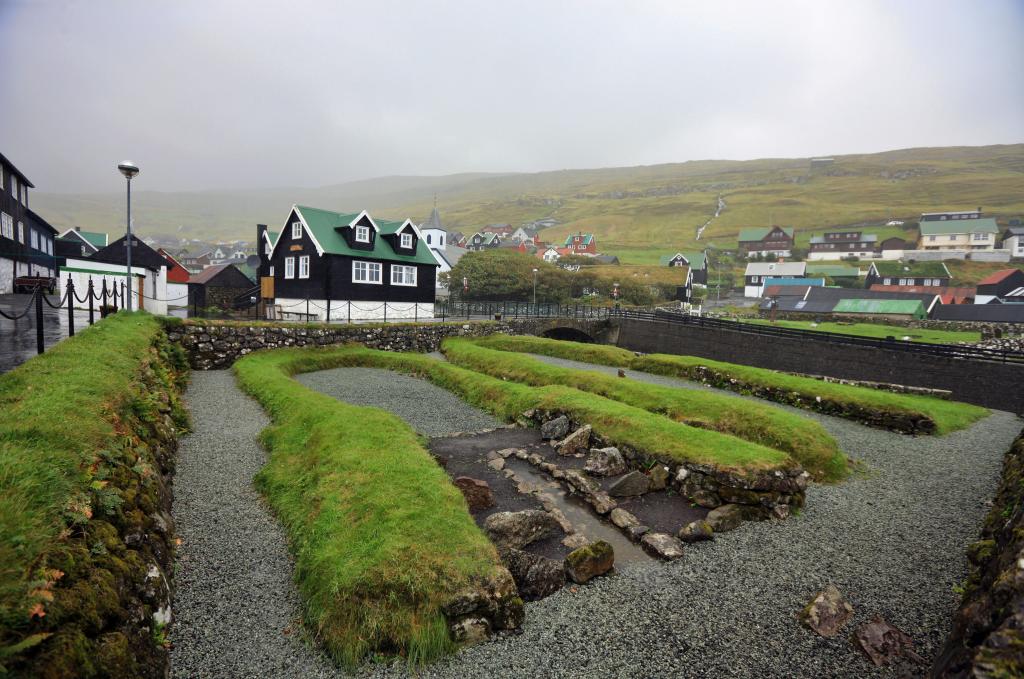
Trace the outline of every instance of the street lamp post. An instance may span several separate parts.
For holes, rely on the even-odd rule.
[[[128,292],[124,304],[128,312],[132,311],[132,291],[133,283],[131,257],[132,236],[131,229],[131,179],[139,173],[139,168],[133,163],[127,160],[118,164],[118,169],[125,177],[127,181],[127,206],[126,229],[127,233],[126,240],[126,257]]]
[[[537,277],[539,269],[537,268],[533,268],[533,304],[536,309],[537,303]]]

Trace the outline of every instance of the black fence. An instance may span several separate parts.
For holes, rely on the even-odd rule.
[[[1010,350],[992,349],[963,345],[935,344],[887,338],[873,338],[822,331],[802,330],[759,324],[689,315],[663,310],[652,310],[613,309],[610,317],[669,323],[727,330],[755,335],[794,338],[807,341],[875,348],[936,356],[953,359],[994,361],[1008,363],[1024,363],[1024,353]]]
[[[488,302],[482,301],[447,301],[435,304],[435,315],[452,318],[478,318],[490,319],[499,318],[508,319],[537,317],[538,318],[570,318],[603,319],[608,318],[611,311],[609,307],[580,304],[536,303],[505,301]]]
[[[14,322],[33,313],[36,333],[37,355],[45,352],[44,341],[43,304],[58,310],[67,309],[68,336],[75,336],[75,303],[87,305],[89,326],[96,322],[97,312],[101,318],[116,312],[124,306],[125,295],[129,294],[124,283],[108,287],[104,279],[100,291],[96,290],[90,277],[84,296],[80,296],[75,289],[74,283],[69,276],[65,284],[64,293],[58,301],[52,302],[47,295],[47,290],[52,288],[39,283],[34,286],[24,307],[20,312],[9,314],[0,309],[0,317]]]

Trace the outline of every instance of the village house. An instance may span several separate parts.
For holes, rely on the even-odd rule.
[[[57,267],[54,241],[58,231],[29,208],[28,190],[35,187],[7,158],[0,154],[0,295],[14,292],[15,280],[22,277],[36,277],[44,279],[54,279]]]
[[[906,250],[913,250],[917,245],[913,242],[909,242],[902,238],[896,237],[890,237],[878,243],[875,252],[875,258],[879,258],[885,260],[895,260],[902,259]]]
[[[1003,302],[1018,303],[1024,303],[1024,271],[1017,269],[1006,269],[995,272],[977,283],[975,299],[975,304],[986,304]]]
[[[804,278],[806,273],[806,264],[802,262],[770,262],[766,263],[748,263],[744,275],[744,297],[753,298],[758,298],[763,295],[766,279]]]
[[[187,300],[190,307],[201,308],[233,309],[241,296],[248,292],[252,295],[250,300],[239,300],[242,307],[257,302],[257,295],[252,281],[232,263],[222,263],[207,267],[199,273],[190,277],[187,284]]]
[[[802,289],[806,291],[803,295],[784,295],[762,301],[759,308],[768,311],[773,304],[777,312],[822,316],[837,313],[836,308],[843,300],[910,300],[921,302],[926,313],[930,315],[936,307],[942,306],[941,297],[933,292],[918,293],[906,292],[888,292],[849,288],[806,286],[794,286],[794,290]]]
[[[502,241],[501,237],[497,234],[490,232],[485,232],[481,231],[476,233],[469,238],[465,246],[468,250],[477,251],[499,247]]]
[[[65,231],[58,236],[57,251],[58,256],[88,257],[108,245],[108,237],[106,233],[83,231],[80,226]]]
[[[163,248],[158,248],[157,253],[167,261],[167,300],[168,306],[185,306],[188,302],[188,284],[190,277],[190,273],[176,258]]]
[[[790,257],[794,246],[794,231],[792,227],[786,228],[774,226],[767,228],[749,228],[741,230],[738,237],[738,245],[739,251],[746,254],[748,258],[759,255],[764,256]]]
[[[690,268],[693,277],[692,282],[699,285],[707,285],[708,263],[707,255],[706,251],[700,252],[677,252],[672,255],[667,255],[660,257],[660,266],[679,267],[685,266]]]
[[[981,217],[981,208],[973,211],[922,213],[919,225],[920,236],[917,249],[928,250],[995,250],[998,229],[995,219]]]
[[[826,232],[820,236],[815,236],[810,239],[809,250],[807,260],[835,260],[849,257],[868,258],[873,256],[877,239],[874,234],[864,234],[859,231],[842,231],[838,232]]]
[[[595,235],[587,233],[578,232],[577,234],[571,234],[567,236],[564,245],[566,249],[570,250],[572,254],[593,256],[598,254]]]
[[[1018,258],[1024,258],[1024,226],[1011,226],[1003,233],[1002,240],[1002,245],[1004,249],[1008,250],[1011,257]]]
[[[442,222],[436,204],[428,219],[419,225],[419,230],[426,244],[438,265],[435,296],[448,296],[448,286],[443,283],[442,278],[439,274],[450,272],[468,250],[459,246],[450,240],[449,235]]]
[[[808,264],[806,268],[806,275],[810,277],[819,276],[824,276],[831,280],[832,284],[851,287],[859,284],[862,273],[859,267],[839,264]]]
[[[974,303],[975,295],[975,288],[967,287],[959,287],[907,285],[884,285],[876,283],[870,286],[870,290],[876,292],[899,292],[937,294],[943,304],[969,304]]]
[[[939,261],[903,262],[882,261],[884,262],[871,262],[865,280],[865,287],[870,288],[873,284],[909,286],[947,287],[952,277],[944,263]]]
[[[266,262],[269,276],[261,280],[261,295],[284,317],[354,320],[383,318],[386,310],[387,318],[428,318],[433,316],[437,263],[416,225],[408,219],[403,222],[377,222],[367,212],[343,213],[296,205],[291,210]]]

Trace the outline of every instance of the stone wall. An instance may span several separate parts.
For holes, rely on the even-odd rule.
[[[874,317],[824,313],[817,314],[813,313],[777,312],[776,320],[811,321],[818,319],[824,322],[853,323],[872,323],[905,328],[909,330],[922,329],[953,331],[977,331],[987,335],[993,335],[997,329],[1004,335],[1024,334],[1024,328],[1021,324],[974,321],[948,321],[927,319],[923,320],[882,320]],[[760,311],[759,318],[770,318],[770,313],[766,311]],[[720,316],[727,321],[732,319],[728,316]]]
[[[1024,364],[958,359],[878,348],[814,342],[812,352],[807,341],[798,337],[755,335],[730,329],[623,319],[619,331],[617,346],[635,351],[696,356],[728,362],[784,371],[947,390],[951,392],[951,399],[1019,413],[1024,411],[1024,390],[1012,387],[1024,383]]]
[[[964,596],[954,621],[950,637],[937,658],[931,672],[931,677],[1024,677],[1024,432],[1012,446],[1005,459],[1001,483],[992,507],[983,524],[980,539],[967,548],[971,574],[964,586]]]
[[[219,369],[228,367],[241,356],[259,349],[298,346],[320,346],[357,342],[374,349],[429,352],[438,350],[443,339],[454,336],[479,336],[497,333],[520,334],[535,334],[557,324],[557,320],[545,319],[511,319],[500,321],[436,322],[418,324],[324,325],[220,323],[198,320],[169,325],[168,334],[171,341],[179,342],[189,355],[191,366],[195,369]]]

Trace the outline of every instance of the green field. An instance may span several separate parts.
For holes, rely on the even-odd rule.
[[[830,322],[817,323],[809,321],[778,320],[773,323],[768,319],[744,318],[743,322],[768,325],[774,325],[778,327],[842,334],[881,339],[890,336],[900,339],[907,337],[916,342],[946,344],[955,344],[961,342],[977,342],[981,339],[979,331],[950,331],[902,327],[871,323],[856,323],[850,324]]]
[[[132,197],[137,232],[144,236],[161,234],[203,238],[253,238],[256,222],[279,226],[293,202],[352,212],[365,208],[381,218],[425,220],[436,196],[447,228],[471,233],[488,223],[520,223],[552,216],[563,223],[542,233],[542,239],[557,242],[576,230],[596,233],[600,251],[618,255],[623,263],[656,264],[659,255],[706,245],[733,247],[739,228],[775,224],[794,226],[801,245],[813,234],[836,227],[858,225],[882,237],[910,234],[883,224],[892,218],[915,220],[922,211],[983,207],[986,212],[1002,220],[1024,214],[1024,144],[978,147],[917,148],[872,154],[837,156],[833,167],[811,172],[808,159],[710,160],[649,166],[516,174],[471,174],[440,177],[390,177],[312,189],[289,188],[242,191],[170,192],[140,188]],[[75,225],[104,231],[122,222],[122,195],[64,195],[35,192],[33,207],[60,229]],[[696,243],[696,228],[713,215],[720,193],[728,206]]]

